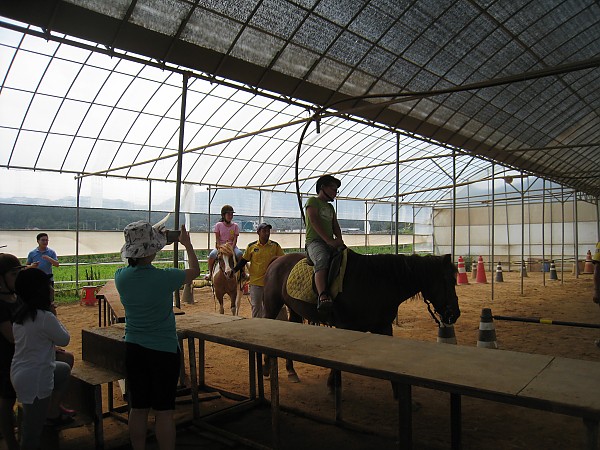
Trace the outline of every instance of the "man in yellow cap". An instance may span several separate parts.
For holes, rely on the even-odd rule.
[[[594,264],[594,288],[593,301],[600,306],[600,242],[598,242],[596,246],[595,252],[592,260]],[[600,347],[600,339],[596,339],[595,343],[597,347]]]

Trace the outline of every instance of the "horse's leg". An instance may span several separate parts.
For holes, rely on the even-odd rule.
[[[220,314],[224,314],[224,294],[222,293],[217,293],[215,294],[219,303],[219,312]]]
[[[235,316],[236,314],[236,295],[230,290],[228,293],[228,295],[230,299],[230,308],[232,316]]]
[[[300,380],[294,368],[293,359],[286,359],[286,368],[288,375],[288,380],[291,382],[297,383],[301,381]],[[289,322],[302,323],[302,317],[296,313],[290,308],[288,308],[289,317],[288,320]]]

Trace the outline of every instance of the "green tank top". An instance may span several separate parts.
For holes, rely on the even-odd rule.
[[[305,208],[314,207],[317,209],[321,224],[328,236],[333,240],[333,219],[335,215],[335,211],[332,205],[328,202],[323,201],[316,197],[310,197],[306,203]],[[306,244],[316,239],[320,239],[319,234],[315,231],[307,214],[306,221]]]

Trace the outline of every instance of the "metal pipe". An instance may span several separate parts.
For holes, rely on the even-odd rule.
[[[543,318],[529,318],[506,316],[494,315],[492,319],[496,320],[513,321],[520,322],[535,323],[556,325],[589,328],[600,328],[600,324],[586,323],[563,321],[555,321],[551,319]]]

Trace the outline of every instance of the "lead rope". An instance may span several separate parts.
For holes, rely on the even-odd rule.
[[[427,305],[427,308],[434,321],[435,321],[439,328],[441,325],[441,324],[439,320],[437,318],[435,314],[432,310],[431,308],[431,304],[427,299],[423,298],[424,303]]]

